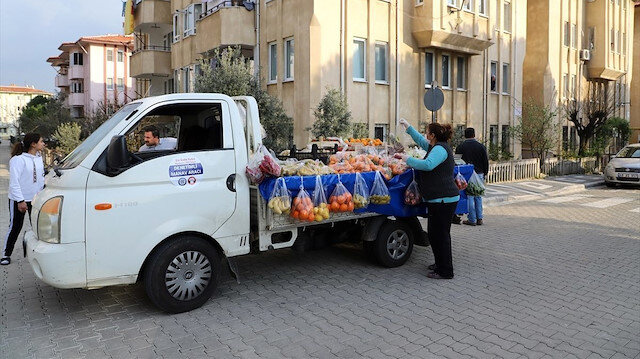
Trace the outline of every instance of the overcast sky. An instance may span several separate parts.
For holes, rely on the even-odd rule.
[[[51,56],[57,56],[60,52],[58,48],[62,42],[72,42],[83,36],[110,34],[119,34],[123,33],[122,0],[0,0],[0,84],[32,85],[40,89],[53,92],[56,90],[54,80],[56,72],[45,60]]]

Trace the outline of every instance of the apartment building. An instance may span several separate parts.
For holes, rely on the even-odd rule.
[[[7,86],[0,86],[0,138],[6,139],[12,136],[17,136],[19,127],[18,120],[24,108],[33,98],[38,96],[51,97],[52,94],[43,90],[36,89],[32,86],[18,86],[12,84]]]
[[[631,130],[630,143],[640,143],[640,64],[636,63],[632,70],[633,75],[631,83],[630,100],[631,113],[630,116],[630,126]],[[640,1],[636,1],[634,8],[633,52],[633,59],[640,60]]]
[[[506,135],[509,127],[514,125],[522,97],[522,71],[525,51],[526,21],[526,0],[308,0],[263,0],[248,4],[242,1],[136,0],[134,13],[136,48],[132,57],[132,75],[139,80],[138,93],[145,95],[192,91],[194,75],[213,49],[238,44],[264,80],[267,91],[281,99],[288,114],[294,118],[294,140],[298,146],[307,144],[310,134],[307,128],[314,122],[313,110],[329,88],[341,89],[347,98],[354,120],[367,128],[371,137],[385,138],[390,132],[395,132],[398,119],[404,117],[417,126],[431,121],[431,113],[423,106],[423,94],[434,82],[445,92],[445,104],[437,114],[438,122],[448,123],[458,128],[475,127],[479,138],[518,155],[521,148]]]
[[[633,0],[537,0],[528,2],[527,54],[525,58],[523,77],[523,94],[525,99],[530,98],[542,104],[549,105],[553,108],[560,108],[571,101],[609,100],[614,107],[612,115],[630,120],[631,110],[629,105],[633,58]],[[574,150],[579,140],[575,128],[562,111],[558,111],[558,120],[563,126],[561,146],[558,150]]]
[[[62,43],[58,49],[62,52],[57,56],[46,59],[58,72],[54,83],[63,93],[67,94],[66,104],[70,109],[73,117],[82,117],[86,114],[96,110],[99,106],[109,103],[126,103],[136,98],[135,89],[135,81],[130,75],[130,58],[133,47],[133,36],[114,35],[82,36],[78,41]]]

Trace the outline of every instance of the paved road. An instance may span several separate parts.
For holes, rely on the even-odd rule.
[[[455,279],[446,282],[426,279],[426,266],[434,261],[429,249],[418,247],[405,267],[385,270],[370,263],[356,246],[338,246],[302,254],[286,250],[240,258],[242,282],[225,281],[214,298],[197,311],[169,316],[153,309],[139,285],[87,290],[58,290],[37,281],[25,260],[16,255],[13,265],[0,268],[0,358],[44,357],[69,358],[135,357],[296,358],[443,358],[640,358],[640,190],[613,190],[596,188],[571,196],[548,198],[487,208],[484,227],[453,226]],[[0,156],[0,197],[6,196],[5,154]],[[7,222],[6,208],[0,208],[1,223]]]

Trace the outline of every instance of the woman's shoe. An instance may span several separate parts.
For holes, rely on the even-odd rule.
[[[435,272],[429,272],[427,275],[428,278],[437,279],[451,279],[453,278],[453,274],[452,276],[443,276],[439,274],[434,271]]]
[[[4,258],[0,259],[0,265],[8,265],[12,262],[11,261],[10,257],[2,257]]]

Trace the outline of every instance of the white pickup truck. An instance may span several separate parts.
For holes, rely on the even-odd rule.
[[[203,305],[213,294],[225,265],[238,280],[234,257],[268,250],[304,246],[306,242],[322,236],[364,242],[364,246],[382,266],[392,267],[404,264],[411,254],[414,241],[426,243],[426,234],[417,218],[397,218],[368,213],[359,214],[351,213],[336,214],[325,222],[304,223],[273,214],[255,186],[251,186],[245,174],[248,157],[261,143],[258,109],[255,99],[248,97],[231,98],[225,95],[189,93],[151,97],[129,103],[111,117],[46,176],[45,187],[33,200],[32,227],[24,236],[25,254],[36,276],[50,285],[61,288],[90,288],[142,282],[151,301],[162,310],[173,313],[188,311]],[[149,150],[149,146],[142,147],[144,133],[154,130],[160,135],[159,150]]]

